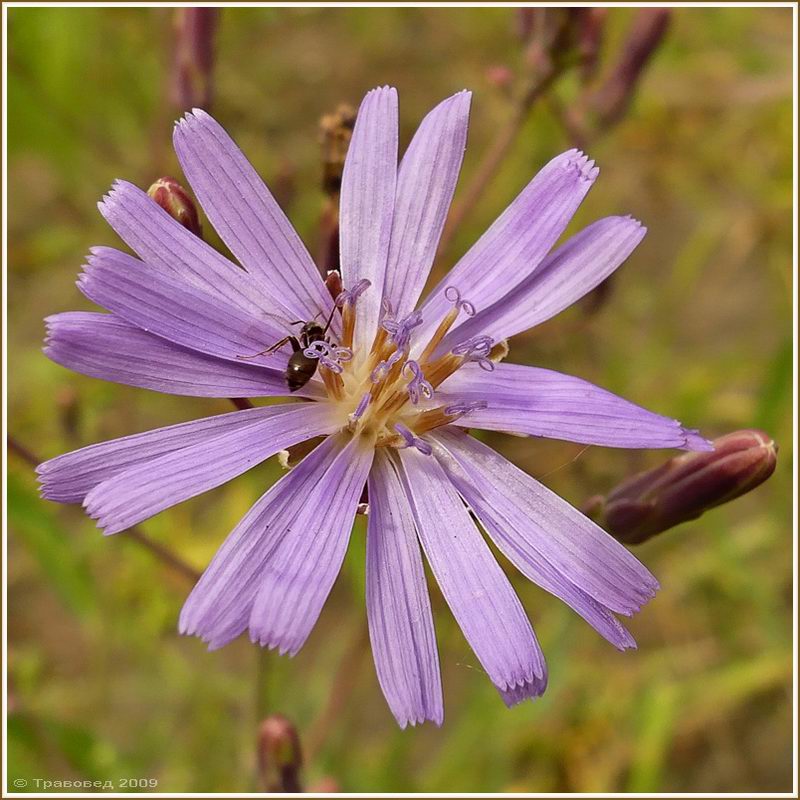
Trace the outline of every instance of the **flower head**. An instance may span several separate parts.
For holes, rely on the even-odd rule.
[[[333,299],[301,241],[259,177],[225,131],[203,110],[188,114],[175,128],[175,147],[185,175],[207,216],[243,270],[186,230],[136,187],[118,181],[99,209],[137,257],[107,247],[94,248],[78,284],[84,294],[111,313],[67,313],[48,318],[47,355],[62,365],[99,378],[175,394],[237,398],[290,395],[285,375],[289,359],[306,359],[310,377],[296,393],[304,402],[252,408],[105,442],[51,460],[38,467],[45,498],[81,503],[107,534],[117,533],[183,500],[219,485],[279,452],[321,436],[323,441],[256,502],[221,547],[183,607],[179,629],[219,648],[246,631],[259,644],[294,655],[309,636],[342,564],[364,487],[368,490],[367,605],[370,633],[380,685],[399,724],[443,720],[438,659],[422,553],[483,668],[508,705],[542,694],[547,682],[545,660],[524,610],[470,515],[469,508],[495,544],[523,574],[568,604],[621,650],[634,643],[615,615],[632,615],[655,594],[657,581],[625,548],[565,502],[467,432],[474,427],[616,447],[709,448],[707,441],[672,421],[572,376],[491,360],[494,344],[545,320],[577,301],[620,265],[645,235],[642,225],[629,217],[602,218],[550,252],[598,175],[593,162],[574,149],[551,160],[424,301],[420,302],[461,167],[471,95],[461,91],[426,115],[398,167],[397,94],[387,86],[366,94],[357,117],[341,185],[341,293]],[[330,319],[324,333],[300,341],[293,322]]]

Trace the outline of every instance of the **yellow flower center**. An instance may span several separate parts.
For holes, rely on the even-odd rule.
[[[393,336],[381,325],[367,354],[354,352],[352,358],[340,364],[340,373],[320,363],[319,371],[329,398],[340,414],[342,427],[354,435],[368,437],[376,447],[404,447],[410,444],[409,435],[415,438],[433,429],[451,423],[461,413],[436,404],[434,390],[471,358],[468,354],[458,355],[451,353],[435,357],[436,350],[458,317],[459,306],[455,305],[445,316],[417,358],[412,360],[409,354],[408,335]],[[346,300],[342,309],[342,334],[339,346],[352,351],[356,321],[355,305]]]

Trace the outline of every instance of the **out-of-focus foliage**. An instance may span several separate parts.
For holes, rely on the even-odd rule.
[[[279,712],[295,721],[307,751],[306,780],[311,785],[327,777],[348,791],[786,791],[790,790],[791,556],[791,11],[787,9],[682,9],[647,74],[626,121],[590,150],[602,173],[572,229],[606,213],[633,213],[648,224],[649,236],[614,281],[609,301],[592,317],[575,308],[512,343],[511,359],[575,373],[714,435],[752,426],[767,430],[781,446],[776,475],[756,492],[649,542],[636,551],[663,583],[658,598],[630,623],[640,650],[619,654],[557,600],[513,576],[547,656],[552,678],[544,699],[507,711],[485,678],[438,594],[433,592],[445,688],[445,725],[400,732],[383,702],[364,642],[363,525],[357,528],[343,573],[307,647],[292,661],[260,653],[244,639],[214,654],[176,632],[177,615],[190,586],[123,534],[105,540],[79,510],[38,501],[30,466],[10,455],[10,779],[34,780],[156,778],[162,792],[255,790],[258,719]],[[146,187],[162,174],[179,175],[171,146],[168,9],[46,9],[9,9],[10,429],[42,458],[103,439],[229,410],[225,402],[170,397],[78,377],[40,355],[44,315],[88,306],[73,284],[89,245],[118,242],[94,207],[116,176]],[[385,82],[399,86],[404,143],[425,111],[447,94],[467,86],[476,92],[462,187],[510,108],[485,75],[489,66],[518,61],[510,9],[225,9],[220,22],[214,111],[268,180],[313,251],[323,200],[316,125],[321,115]],[[664,453],[619,451],[497,436],[488,437],[502,452],[576,504],[665,457]],[[147,533],[202,569],[239,517],[276,477],[280,467],[270,462],[216,491],[163,513],[143,526]],[[473,241],[540,165],[569,144],[545,102],[537,106],[510,156],[457,236],[442,268]],[[633,12],[611,10],[609,47],[621,38]],[[558,88],[561,103],[570,103],[570,81]]]

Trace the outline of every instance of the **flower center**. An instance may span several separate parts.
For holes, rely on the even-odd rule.
[[[387,304],[377,333],[367,354],[354,353],[352,349],[356,322],[355,307],[359,297],[369,288],[369,282],[362,280],[351,289],[343,292],[336,301],[342,312],[342,337],[338,345],[318,341],[305,353],[320,360],[319,370],[330,400],[341,412],[342,427],[355,435],[369,437],[376,446],[413,447],[428,455],[431,447],[419,436],[429,431],[447,424],[477,408],[487,407],[485,401],[449,404],[437,400],[436,388],[465,363],[477,361],[483,369],[492,370],[493,338],[480,336],[461,343],[446,354],[436,355],[438,347],[461,313],[471,316],[476,312],[471,302],[462,299],[458,290],[451,286],[446,289],[445,296],[453,305],[415,358],[410,357],[416,329],[424,322],[418,310],[401,319],[396,319]]]

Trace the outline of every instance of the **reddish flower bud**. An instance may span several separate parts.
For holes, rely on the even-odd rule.
[[[340,273],[338,269],[333,269],[328,272],[325,281],[326,288],[327,288],[331,297],[335,302],[339,297],[344,289]]]
[[[300,780],[300,771],[302,764],[300,741],[295,727],[285,716],[275,714],[268,717],[261,723],[258,739],[258,757],[259,771],[264,789],[269,792],[280,792],[295,793],[303,791]]]
[[[152,184],[148,190],[148,195],[172,217],[191,232],[202,239],[202,229],[195,203],[184,188],[174,179],[170,177],[163,177]]]
[[[514,72],[507,66],[502,64],[498,64],[487,67],[485,71],[485,76],[489,84],[498,89],[503,91],[507,90],[512,86],[515,77]]]
[[[341,789],[337,781],[332,776],[323,776],[314,784],[308,788],[308,793],[312,794],[331,794],[340,793]]]
[[[713,442],[715,449],[710,452],[690,452],[673,458],[656,468],[630,477],[604,498],[599,496],[590,499],[583,510],[620,541],[630,544],[640,543],[659,533],[683,522],[698,518],[707,510],[747,493],[765,481],[774,472],[778,449],[769,435],[757,430],[742,430],[722,436]]]

